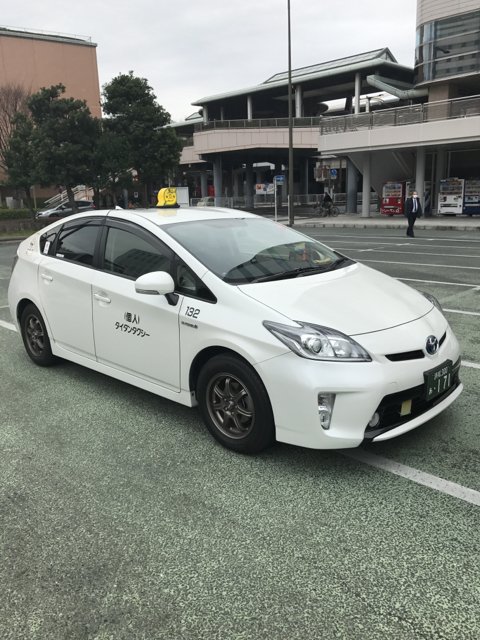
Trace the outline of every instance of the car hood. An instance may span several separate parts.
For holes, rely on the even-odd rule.
[[[332,328],[351,336],[380,331],[414,321],[430,312],[433,306],[426,298],[410,287],[380,272],[358,263],[327,273],[270,282],[239,285],[239,289],[246,295],[260,302],[292,320],[312,323]]]

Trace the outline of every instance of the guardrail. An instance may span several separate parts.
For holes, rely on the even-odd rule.
[[[294,206],[313,207],[318,206],[323,200],[323,194],[313,194],[299,195],[297,194],[293,196],[293,202]],[[245,209],[247,205],[245,196],[236,197],[222,197],[218,206]],[[258,195],[252,195],[253,208],[274,207],[275,199],[273,194]],[[333,200],[335,205],[344,206],[346,203],[346,193],[334,193]],[[286,207],[288,203],[287,197],[277,196],[277,203],[278,207]],[[197,203],[202,201],[202,198],[190,198],[190,206],[205,206]],[[378,194],[371,192],[371,206],[378,204]],[[357,192],[357,204],[361,205],[362,201],[362,192]],[[215,206],[213,200],[208,206]]]
[[[394,108],[353,115],[330,117],[321,119],[320,128],[320,134],[325,135],[383,127],[398,126],[459,118],[471,117],[480,115],[480,96],[469,97]]]
[[[32,35],[51,36],[61,37],[67,39],[82,40],[86,42],[91,42],[92,38],[89,36],[70,34],[59,32],[52,32],[44,30],[40,30],[34,29],[34,30],[21,27],[4,26],[0,26],[0,35],[2,35],[2,32],[7,32],[7,35],[12,32],[17,32],[24,33],[28,35]]]
[[[266,118],[268,119],[236,120],[214,120],[207,123],[196,123],[193,130],[196,132],[219,129],[238,129],[261,128],[289,128],[289,118]],[[319,127],[321,122],[321,117],[303,117],[301,118],[293,118],[293,127]]]

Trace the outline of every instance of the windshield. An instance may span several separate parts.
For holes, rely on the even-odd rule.
[[[256,282],[294,277],[329,270],[346,263],[341,255],[310,238],[292,229],[262,218],[240,218],[221,219],[166,225],[162,227],[173,238],[183,246],[210,270],[226,282],[233,284]]]

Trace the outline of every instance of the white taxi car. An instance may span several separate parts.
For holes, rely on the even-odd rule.
[[[423,424],[447,408],[461,394],[459,346],[436,300],[346,257],[295,230],[251,214],[216,208],[163,208],[158,209],[98,211],[75,215],[46,227],[20,244],[9,288],[9,306],[31,360],[45,367],[59,356],[188,406],[198,405],[207,429],[224,446],[243,453],[255,453],[275,440],[302,446],[323,449],[356,447],[365,440],[379,441],[393,438]]]

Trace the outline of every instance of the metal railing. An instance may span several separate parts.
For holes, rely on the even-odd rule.
[[[85,185],[78,185],[72,189],[75,201],[82,198],[93,199],[93,190]],[[66,190],[61,193],[54,196],[46,200],[44,204],[47,205],[55,206],[64,202],[68,201],[68,194]],[[83,196],[77,199],[78,194],[83,194]]]
[[[348,132],[381,127],[390,127],[452,119],[480,116],[480,96],[476,96],[421,104],[352,115],[321,118],[320,133],[324,135]]]
[[[21,27],[3,26],[3,24],[0,28],[0,35],[2,35],[2,32],[7,32],[7,34],[11,32],[18,32],[33,36],[37,35],[44,36],[51,36],[60,37],[66,39],[82,40],[86,42],[91,42],[92,40],[90,36],[78,35],[70,34],[59,32],[52,32],[44,30],[36,30],[28,29]]]
[[[193,126],[195,132],[220,129],[238,129],[261,128],[288,128],[289,124],[288,118],[265,118],[267,119],[237,120],[213,120],[206,123],[197,123]],[[319,126],[321,122],[321,117],[304,117],[300,118],[293,118],[293,127],[304,127],[315,128]]]
[[[323,194],[297,194],[293,196],[293,203],[295,207],[304,207],[307,211],[320,205],[323,200]],[[220,205],[216,205],[213,200],[210,206],[218,206],[243,209],[247,208],[247,199],[243,196],[225,197],[220,198]],[[275,200],[274,195],[270,194],[260,195],[253,194],[251,201],[253,208],[261,209],[265,207],[270,208],[274,206]],[[340,207],[343,212],[346,203],[346,193],[334,193],[333,198],[334,204]],[[288,199],[280,194],[277,197],[277,204],[279,208],[287,207]],[[378,203],[378,194],[372,191],[371,196],[371,205],[375,207]],[[190,198],[190,206],[199,206],[198,204],[203,198]],[[362,205],[362,192],[357,192],[357,204]]]

